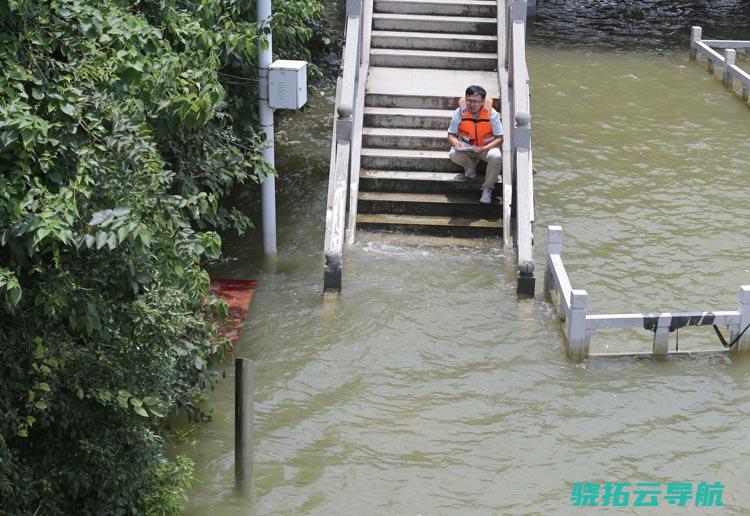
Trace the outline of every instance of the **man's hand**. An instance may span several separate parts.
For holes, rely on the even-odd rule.
[[[465,147],[465,143],[461,140],[460,140],[455,136],[454,136],[450,134],[448,136],[448,140],[452,146],[456,149],[461,149]]]

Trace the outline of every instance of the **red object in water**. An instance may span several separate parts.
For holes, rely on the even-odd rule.
[[[238,341],[239,333],[243,326],[253,297],[257,282],[254,280],[249,280],[222,278],[212,278],[210,283],[209,292],[215,293],[217,297],[226,301],[229,307],[229,312],[224,322],[219,328],[219,333],[229,339],[233,345]]]

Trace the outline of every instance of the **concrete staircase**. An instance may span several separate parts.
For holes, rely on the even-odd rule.
[[[447,129],[457,100],[469,84],[481,84],[493,97],[498,98],[496,0],[374,0],[371,33],[370,63],[365,92],[357,224],[358,230],[402,232],[468,238],[502,235],[502,205],[497,195],[491,204],[478,203],[485,164],[480,165],[478,178],[465,179],[462,169],[448,159]]]

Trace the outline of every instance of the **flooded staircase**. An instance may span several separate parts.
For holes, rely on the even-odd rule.
[[[358,230],[409,233],[467,238],[501,236],[503,231],[501,189],[496,187],[492,203],[482,205],[479,200],[485,165],[481,164],[477,178],[465,179],[462,169],[448,159],[447,129],[458,99],[469,85],[479,84],[495,99],[499,99],[497,37],[497,0],[374,0],[370,38],[369,67],[366,78],[356,224]]]

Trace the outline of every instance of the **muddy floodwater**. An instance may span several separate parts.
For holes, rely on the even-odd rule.
[[[277,145],[279,258],[275,268],[262,262],[259,234],[224,238],[229,259],[215,266],[213,273],[258,279],[258,289],[236,355],[257,360],[254,479],[244,492],[234,485],[233,367],[227,362],[227,376],[208,397],[214,418],[176,451],[195,459],[197,480],[186,505],[187,514],[584,514],[570,505],[573,482],[722,482],[725,511],[733,515],[750,513],[750,421],[750,357],[723,355],[668,359],[591,359],[579,365],[566,361],[559,324],[537,281],[537,299],[517,301],[513,263],[500,243],[479,249],[362,241],[346,251],[343,291],[337,301],[321,297],[324,228],[333,90],[314,93],[306,110],[277,119],[287,141]],[[531,77],[536,205],[535,249],[538,272],[543,268],[547,224],[561,224],[565,230],[563,257],[574,287],[589,291],[589,313],[737,310],[739,285],[750,284],[750,109],[688,57],[689,27],[703,11],[684,7],[683,2],[587,2],[611,14],[609,21],[587,21],[575,2],[539,2],[527,52]],[[744,2],[717,2],[707,9],[704,37],[750,38]],[[609,331],[592,338],[592,351],[648,350],[652,339],[646,332]],[[679,349],[720,347],[710,327],[682,329]],[[710,509],[669,507],[662,499],[659,514],[714,512]],[[257,218],[259,208],[249,196],[245,208]]]

